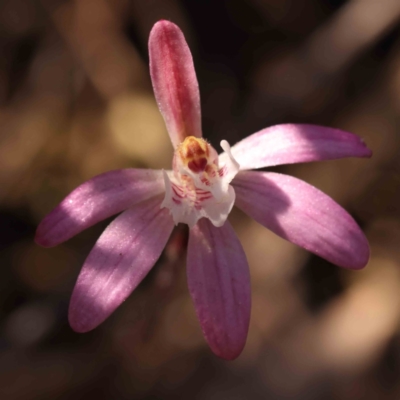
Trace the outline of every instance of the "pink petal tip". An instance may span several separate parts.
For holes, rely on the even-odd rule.
[[[202,137],[201,124],[200,98],[198,84],[191,53],[181,30],[173,23],[165,20],[161,20],[155,24],[150,33],[149,42],[150,74],[157,103],[164,118],[172,143],[176,147],[188,136]]]

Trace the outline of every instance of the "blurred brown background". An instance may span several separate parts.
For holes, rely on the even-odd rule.
[[[0,258],[2,266],[0,284],[0,400],[107,399],[292,399],[297,400],[400,399],[400,0],[1,0],[0,9]],[[273,170],[295,175],[320,188],[342,204],[363,227],[371,243],[372,257],[365,271],[344,271],[282,240],[237,211],[230,215],[249,259],[253,290],[253,310],[248,342],[242,355],[234,362],[221,361],[210,352],[203,338],[186,288],[184,247],[187,231],[179,227],[157,265],[133,295],[99,328],[88,334],[74,334],[67,324],[67,305],[76,277],[87,254],[109,220],[52,249],[41,249],[32,242],[36,225],[68,192],[88,178],[111,169],[126,167],[170,168],[172,149],[154,99],[148,72],[147,37],[152,26],[159,18],[171,19],[182,28],[191,47],[199,80],[202,102],[204,135],[219,149],[219,141],[225,137],[231,144],[257,130],[276,123],[305,122],[342,128],[362,136],[375,154],[371,160],[353,159],[280,167]]]

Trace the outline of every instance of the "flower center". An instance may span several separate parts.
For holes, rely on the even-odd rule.
[[[177,151],[181,161],[188,169],[194,173],[199,173],[205,170],[208,165],[208,159],[210,155],[210,151],[209,147],[211,147],[206,141],[202,139],[198,139],[192,136],[190,136],[185,138],[184,142],[179,145]]]
[[[233,206],[235,198],[234,189],[229,184],[239,170],[239,165],[231,156],[229,144],[222,140],[221,145],[226,152],[228,157],[224,156],[224,165],[220,166],[217,152],[210,144],[203,139],[189,136],[176,149],[173,159],[173,170],[169,172],[164,172],[166,194],[162,206],[170,209],[175,224],[181,222],[193,227],[200,218],[206,217],[216,226],[222,226]]]

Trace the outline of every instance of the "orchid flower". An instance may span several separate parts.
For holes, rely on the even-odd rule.
[[[154,25],[149,37],[150,73],[156,99],[175,150],[171,170],[122,169],[101,174],[84,183],[67,196],[38,226],[35,241],[45,247],[57,246],[87,228],[117,213],[121,213],[105,230],[86,259],[72,294],[69,310],[69,323],[76,332],[87,332],[101,324],[134,290],[154,265],[161,254],[175,225],[182,222],[190,227],[187,254],[187,277],[189,289],[205,338],[214,353],[221,358],[234,359],[243,351],[249,327],[251,300],[249,267],[244,251],[227,218],[234,204],[257,221],[281,237],[341,267],[360,269],[368,263],[369,249],[367,239],[351,216],[330,198],[314,187],[296,178],[272,172],[258,172],[249,170],[285,164],[336,159],[349,156],[370,158],[371,152],[357,136],[337,129],[303,124],[283,124],[264,129],[247,137],[232,147],[224,140],[220,143],[223,151],[220,155],[202,136],[199,90],[191,54],[181,30],[171,22],[162,20]]]

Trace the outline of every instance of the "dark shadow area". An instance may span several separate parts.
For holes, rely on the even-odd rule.
[[[298,277],[296,278],[305,302],[310,311],[314,313],[317,313],[333,300],[342,294],[345,289],[341,272],[336,266],[314,255],[312,255],[300,272]]]

